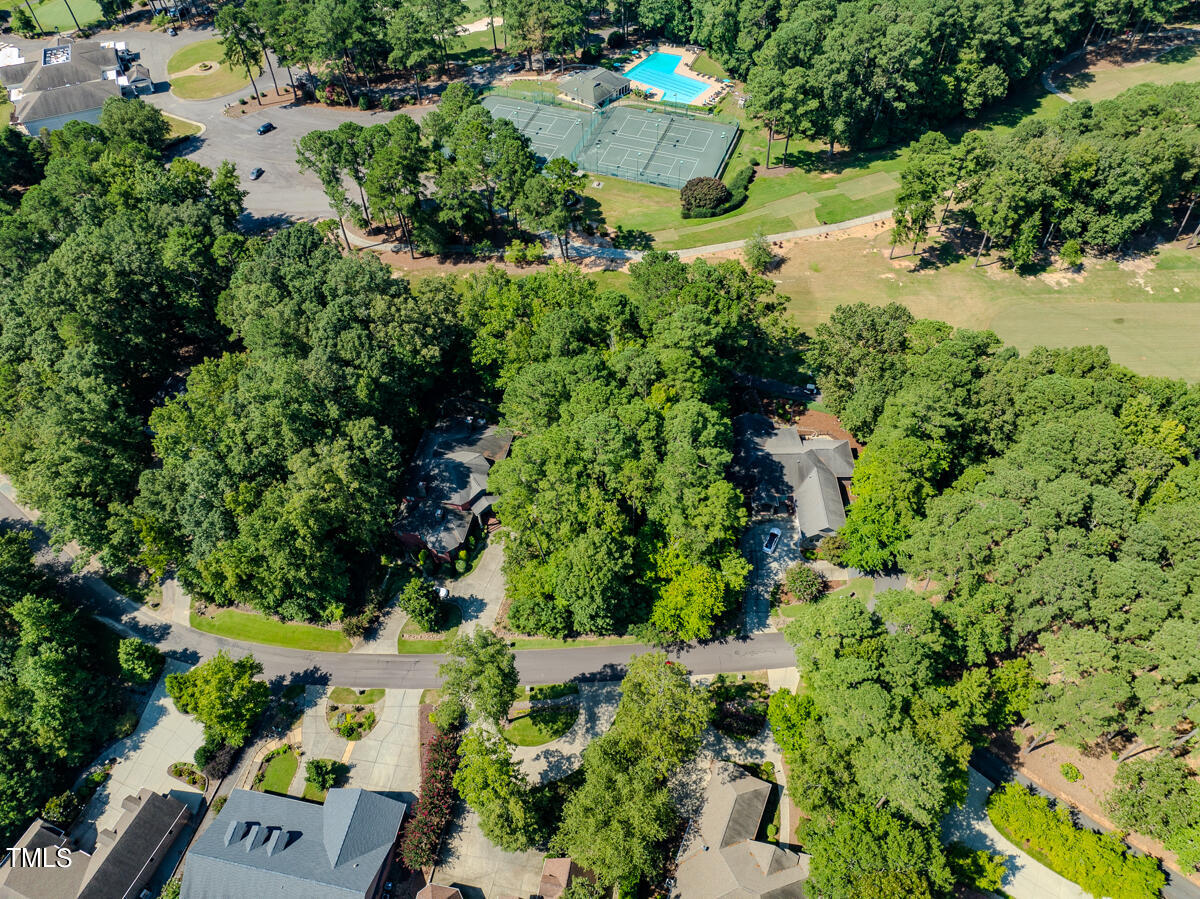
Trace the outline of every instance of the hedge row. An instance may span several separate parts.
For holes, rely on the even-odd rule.
[[[754,177],[754,169],[748,165],[744,165],[732,174],[727,185],[732,198],[717,208],[706,208],[700,207],[682,210],[682,217],[686,219],[699,218],[707,218],[723,215],[741,206],[746,200],[748,187]]]
[[[407,823],[401,846],[401,854],[405,865],[413,871],[434,866],[437,862],[438,850],[443,832],[452,815],[458,797],[453,785],[453,776],[459,761],[457,751],[458,737],[451,733],[439,732],[426,744],[422,767],[422,778],[419,798],[415,810]]]
[[[1046,798],[1033,794],[1023,786],[1010,782],[995,791],[988,801],[988,816],[999,831],[1015,845],[1094,896],[1115,899],[1157,899],[1165,882],[1165,876],[1155,857],[1130,855],[1124,842],[1113,833],[1098,834],[1075,826],[1066,808],[1053,808]]]

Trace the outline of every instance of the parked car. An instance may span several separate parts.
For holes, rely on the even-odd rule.
[[[167,30],[167,34],[172,37],[177,36],[178,32],[174,27],[169,27]]]
[[[264,169],[257,167],[252,169],[250,173],[250,180],[255,181],[262,177],[264,173]]]
[[[514,73],[523,70],[524,66],[522,63],[512,63],[505,68],[505,71],[509,73]]]
[[[477,64],[472,66],[472,70],[476,73],[483,73],[485,70],[485,66]]]
[[[778,528],[771,528],[764,543],[764,552],[769,555],[774,553],[779,543],[781,536],[781,530]]]
[[[264,135],[276,129],[272,122],[266,122],[258,127],[257,132],[258,135]]]

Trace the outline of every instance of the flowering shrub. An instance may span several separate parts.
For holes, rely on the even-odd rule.
[[[436,864],[438,849],[443,831],[452,814],[457,797],[453,784],[453,776],[459,760],[457,752],[458,738],[454,734],[438,733],[426,745],[422,761],[422,779],[420,793],[415,810],[407,823],[401,846],[401,855],[405,865],[412,870],[431,867]]]

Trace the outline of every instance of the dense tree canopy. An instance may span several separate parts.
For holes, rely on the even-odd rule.
[[[12,212],[0,215],[0,466],[12,479],[22,497],[45,515],[43,520],[58,541],[75,540],[113,564],[122,564],[138,549],[130,513],[140,471],[151,459],[147,419],[173,374],[221,339],[214,304],[237,258],[241,240],[234,231],[242,196],[232,166],[224,165],[216,173],[181,158],[164,167],[158,157],[166,126],[159,111],[139,101],[109,100],[98,126],[75,121],[4,160],[18,170],[5,179],[29,186]]]
[[[814,341],[813,358],[828,399],[869,439],[855,469],[854,501],[835,545],[845,562],[871,569],[898,562],[912,575],[930,578],[937,598],[889,591],[868,611],[862,601],[834,595],[802,607],[788,631],[809,693],[803,700],[779,699],[771,720],[793,765],[793,791],[821,809],[813,827],[840,827],[856,806],[880,807],[917,830],[934,827],[946,806],[960,797],[970,750],[992,731],[1028,718],[1041,734],[1089,751],[1104,752],[1130,744],[1177,749],[1198,733],[1195,709],[1200,706],[1200,670],[1194,649],[1200,637],[1200,610],[1195,601],[1197,538],[1200,528],[1200,387],[1135,374],[1111,364],[1103,348],[1035,349],[1023,357],[990,334],[914,320],[902,308],[840,307]],[[1196,864],[1194,790],[1184,771],[1168,759],[1125,764],[1112,801],[1115,815],[1134,827],[1140,809],[1157,808],[1141,824],[1160,838],[1171,837],[1188,865]],[[860,371],[846,364],[847,356],[876,357]],[[859,861],[838,862],[838,878],[849,877]],[[933,894],[939,881],[931,862],[926,879]]]
[[[504,394],[500,409],[505,424],[522,434],[509,457],[493,467],[488,488],[498,496],[497,513],[509,529],[505,568],[510,599],[509,622],[523,631],[553,634],[608,633],[648,621],[657,630],[689,640],[711,636],[716,622],[740,594],[747,568],[734,543],[745,517],[740,494],[724,476],[733,453],[726,404],[731,371],[763,365],[781,331],[770,284],[733,263],[685,265],[665,253],[652,253],[632,266],[632,295],[598,291],[594,282],[564,267],[516,280],[494,269],[463,284],[463,308],[477,374]]]
[[[242,349],[204,361],[190,372],[186,390],[153,413],[154,449],[162,464],[143,473],[135,511],[150,562],[173,562],[189,592],[219,604],[242,603],[289,618],[338,620],[360,584],[352,576],[360,560],[376,555],[389,526],[395,501],[393,490],[431,390],[454,360],[458,338],[453,299],[436,281],[415,291],[373,257],[344,257],[309,226],[299,224],[263,244],[253,244],[220,300],[219,315]]]

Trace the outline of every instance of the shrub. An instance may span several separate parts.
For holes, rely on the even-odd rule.
[[[742,205],[746,201],[748,187],[754,176],[754,170],[749,166],[742,166],[729,177],[727,189],[728,198],[725,202],[715,206],[698,206],[694,208],[688,208],[685,203],[682,215],[685,219],[713,217],[725,214]]]
[[[442,833],[452,814],[457,798],[453,785],[453,776],[459,760],[457,752],[458,737],[447,733],[438,733],[426,745],[422,761],[421,785],[415,811],[407,823],[401,845],[401,856],[405,865],[412,871],[436,865]]]
[[[165,883],[158,895],[158,899],[179,899],[181,892],[181,884],[182,882],[180,878],[174,878]],[[223,804],[225,797],[221,797],[219,801]],[[213,808],[217,808],[215,801]]]
[[[775,257],[766,238],[760,228],[745,242],[743,253],[747,269],[756,274],[763,274],[771,267]]]
[[[599,47],[592,45],[588,45],[583,48],[580,53],[580,62],[586,64],[594,64],[600,61],[602,57],[602,53]]]
[[[953,843],[948,846],[947,859],[952,873],[957,883],[985,893],[999,891],[1006,874],[1005,856],[998,853],[994,854],[983,850],[973,850],[960,843]]]
[[[1082,264],[1083,260],[1083,256],[1081,244],[1079,240],[1073,238],[1066,241],[1063,245],[1060,251],[1060,257],[1063,263],[1069,267],[1075,268]]]
[[[1060,772],[1064,779],[1072,783],[1077,782],[1082,779],[1082,774],[1076,766],[1070,763],[1063,763],[1060,767]]]
[[[438,619],[438,602],[436,589],[433,582],[423,577],[411,578],[401,591],[398,598],[399,605],[422,630],[431,631],[436,627]]]
[[[430,716],[430,721],[442,732],[447,732],[452,730],[460,724],[465,713],[462,703],[455,697],[445,697],[434,709]]]
[[[227,802],[228,796],[222,795],[215,798],[211,806],[211,810],[214,817],[218,815]]]
[[[617,49],[624,47],[626,44],[626,39],[620,30],[615,30],[608,35],[607,43],[610,48]]]
[[[1159,896],[1166,879],[1156,858],[1130,855],[1124,843],[1113,833],[1099,834],[1075,826],[1067,809],[1052,807],[1048,799],[1031,793],[1019,784],[1009,782],[995,791],[988,800],[988,813],[992,822],[1006,837],[1052,869],[1096,896],[1106,896],[1112,899],[1151,899]]]
[[[246,105],[247,103],[247,99],[243,97],[239,97],[238,100],[239,105]]]
[[[798,602],[809,602],[814,600],[824,592],[826,588],[825,578],[813,568],[801,562],[796,562],[787,569],[784,580],[784,584],[789,594]]]
[[[775,842],[778,834],[778,828],[773,822],[768,825],[766,831],[767,840],[770,842]]]
[[[363,111],[367,111],[370,107],[370,103],[369,98],[365,95],[360,95],[358,102],[358,108]]]
[[[380,99],[380,108],[384,111],[391,111],[394,106],[394,102],[392,96],[384,94]]]
[[[82,810],[83,804],[80,798],[74,792],[66,791],[48,800],[41,813],[41,817],[47,821],[65,830],[75,819]]]
[[[235,747],[222,744],[202,768],[204,774],[213,779],[221,779],[228,775],[233,767],[238,751]]]
[[[122,676],[131,683],[144,684],[156,678],[163,665],[164,657],[159,650],[135,637],[130,637],[121,640],[118,646],[118,655]]]
[[[716,209],[722,206],[731,199],[731,190],[720,179],[702,176],[690,179],[680,191],[681,206],[686,210],[709,209]]]
[[[305,781],[317,790],[326,791],[335,786],[339,775],[337,762],[330,759],[312,759],[306,762],[305,773]]]

